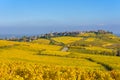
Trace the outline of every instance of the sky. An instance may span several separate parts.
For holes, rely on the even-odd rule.
[[[88,30],[95,30],[102,29],[111,31],[115,33],[119,33],[120,29],[120,0],[0,0],[0,34],[35,34],[52,32],[61,31],[76,31],[81,30],[79,31]]]

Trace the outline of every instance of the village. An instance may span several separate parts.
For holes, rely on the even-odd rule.
[[[97,31],[78,31],[66,32],[68,31],[64,32],[54,32],[43,34],[32,36],[24,36],[24,35],[20,38],[13,37],[9,38],[5,38],[5,40],[13,41],[26,42],[30,42],[34,40],[36,40],[40,38],[51,39],[49,38],[54,37],[67,36],[71,36],[76,37],[76,35],[80,34],[89,33],[102,34],[110,33],[113,34],[112,32],[103,30],[99,30]]]

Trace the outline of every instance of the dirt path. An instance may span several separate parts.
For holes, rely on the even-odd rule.
[[[67,47],[63,47],[61,51],[66,52],[70,49]]]

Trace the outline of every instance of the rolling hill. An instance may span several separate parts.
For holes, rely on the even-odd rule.
[[[120,38],[113,34],[109,33],[101,33],[97,34],[92,32],[87,32],[85,33],[79,34],[72,36],[56,36],[48,38],[40,38],[36,40],[34,40],[30,42],[20,42],[16,41],[0,40],[0,79],[3,80],[85,80],[89,79],[90,80],[119,80],[120,78],[120,58],[117,54],[119,50],[120,44]],[[62,50],[66,47],[69,49],[65,51]]]

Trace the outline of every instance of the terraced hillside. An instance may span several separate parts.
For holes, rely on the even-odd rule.
[[[118,51],[120,46],[120,38],[112,34],[103,34],[87,33],[82,34],[84,33],[74,36],[68,36],[56,37],[48,39],[42,38],[39,39],[31,42],[18,42],[12,41],[0,40],[0,80],[120,80],[120,57],[115,55],[119,52]],[[63,50],[64,48],[68,48],[68,50],[64,51]],[[59,45],[62,43],[64,45]]]

